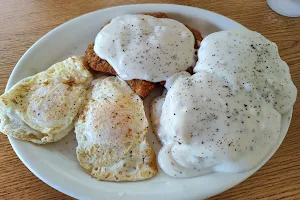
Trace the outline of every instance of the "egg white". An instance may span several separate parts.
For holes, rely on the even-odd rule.
[[[75,131],[78,144],[77,149],[77,157],[81,165],[86,171],[99,180],[112,181],[131,181],[142,180],[154,176],[157,172],[155,153],[146,141],[146,135],[149,124],[145,115],[143,103],[140,97],[132,91],[126,82],[116,77],[109,77],[104,79],[100,78],[93,81],[92,85],[88,93],[87,98],[80,114],[78,120],[75,124]]]
[[[74,120],[81,105],[87,88],[90,84],[92,80],[92,76],[85,66],[85,61],[83,57],[71,57],[64,61],[55,64],[48,69],[33,76],[24,79],[20,81],[0,97],[0,131],[5,134],[12,136],[18,139],[29,141],[40,144],[54,142],[64,137],[74,127]]]

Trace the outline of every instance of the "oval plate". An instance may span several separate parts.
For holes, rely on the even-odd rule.
[[[79,199],[151,199],[202,199],[210,197],[222,192],[240,183],[254,173],[268,161],[278,148],[286,135],[290,122],[292,111],[282,116],[281,127],[281,133],[276,147],[258,167],[248,172],[235,174],[219,173],[215,173],[199,177],[183,179],[175,179],[167,176],[160,170],[159,174],[153,178],[149,180],[139,182],[125,183],[101,182],[90,177],[79,165],[76,158],[75,149],[77,145],[74,132],[70,133],[67,137],[57,143],[45,145],[35,145],[30,143],[17,140],[9,137],[9,140],[15,152],[25,165],[38,177],[43,181],[54,188],[66,194]],[[235,28],[244,28],[242,25],[230,19],[218,14],[205,10],[197,8],[177,5],[165,4],[141,4],[116,7],[97,11],[78,17],[56,28],[44,36],[33,45],[23,56],[17,64],[12,73],[7,84],[6,91],[14,85],[18,81],[26,77],[37,73],[46,69],[53,64],[63,60],[73,55],[83,55],[87,45],[93,42],[102,25],[113,18],[120,15],[129,13],[152,12],[166,12],[170,17],[199,30],[204,36],[217,31]],[[156,150],[160,147],[155,140],[153,134],[149,134],[150,136],[149,140],[154,142]],[[150,100],[146,100],[146,105]]]

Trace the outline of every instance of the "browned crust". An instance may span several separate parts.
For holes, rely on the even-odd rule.
[[[131,80],[127,81],[128,85],[142,98],[144,98],[153,90],[156,85],[157,84],[148,81],[135,79],[133,80]]]
[[[98,71],[106,73],[112,75],[117,75],[116,71],[114,69],[107,61],[102,59],[98,56],[96,54],[93,49],[94,45],[95,44],[90,44],[87,49],[85,53],[85,56],[88,63],[89,68],[90,68],[95,71]],[[142,98],[144,98],[152,91],[156,84],[148,81],[135,79],[131,80],[127,81],[127,82],[134,91]],[[195,38],[195,48],[199,49],[198,41],[202,41],[202,37],[200,32],[186,25],[186,26],[193,34]],[[140,14],[149,15],[158,18],[168,18],[168,16],[166,13],[158,12],[154,12],[152,13],[142,13]],[[108,21],[104,26],[110,23]]]
[[[90,44],[89,46],[88,44],[88,49],[86,50],[85,55],[89,64],[89,68],[90,68],[95,71],[99,71],[110,75],[117,75],[116,71],[113,68],[107,61],[102,59],[98,56],[95,53],[93,49],[94,45],[95,44]],[[143,80],[134,79],[132,80],[128,80],[127,82],[128,84],[135,92],[137,94],[142,98],[145,98],[152,90],[155,86],[156,85],[155,83]]]
[[[200,47],[198,41],[201,42],[203,39],[200,32],[197,30],[187,25],[185,25],[193,34],[195,38],[195,46],[194,44],[195,49],[198,49]]]
[[[167,14],[166,13],[158,12],[153,12],[149,13],[145,12],[143,12],[139,14],[145,15],[149,15],[153,17],[160,18],[169,18]]]
[[[98,57],[94,51],[93,46],[94,48],[94,43],[89,45],[86,51],[85,52],[85,56],[87,60],[88,64],[88,65],[92,70],[96,71],[100,71],[111,75],[115,75],[117,74],[113,67],[105,60],[101,59],[99,56]]]

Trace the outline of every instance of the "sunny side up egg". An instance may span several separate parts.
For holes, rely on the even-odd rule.
[[[58,141],[69,133],[74,126],[74,120],[83,101],[86,90],[92,80],[92,74],[85,68],[85,61],[83,57],[72,57],[55,64],[48,69],[33,76],[24,79],[20,81],[0,97],[0,131],[9,136],[19,139],[39,144],[43,144]]]
[[[146,135],[149,124],[144,111],[143,100],[128,86],[126,82],[117,77],[110,77],[104,78],[102,77],[93,81],[92,85],[87,94],[85,102],[80,112],[78,120],[75,124],[75,131],[78,144],[76,151],[80,165],[90,174],[99,180],[112,181],[135,181],[142,180],[153,177],[157,172],[156,157],[155,153],[146,140]]]

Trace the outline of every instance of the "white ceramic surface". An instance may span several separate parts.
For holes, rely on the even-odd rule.
[[[16,153],[25,165],[38,177],[43,181],[54,188],[66,194],[79,199],[154,199],[202,199],[210,197],[226,190],[236,185],[244,180],[251,175],[266,163],[279,147],[285,136],[289,126],[292,111],[282,116],[281,129],[281,134],[276,147],[262,163],[253,170],[246,173],[233,174],[219,173],[215,173],[200,177],[184,179],[177,179],[171,178],[164,174],[161,170],[157,176],[149,180],[139,182],[127,183],[100,182],[90,177],[79,165],[76,158],[75,149],[77,145],[74,132],[71,133],[61,141],[53,144],[39,146],[30,143],[17,140],[9,137],[10,142]],[[166,12],[171,17],[200,30],[203,36],[216,31],[244,27],[238,23],[218,14],[205,10],[197,8],[176,5],[160,4],[142,4],[140,5],[132,5],[117,7],[96,11],[76,18],[56,28],[37,41],[24,55],[17,64],[12,73],[6,88],[6,90],[12,87],[15,83],[21,79],[46,69],[54,63],[65,59],[72,55],[82,55],[88,44],[92,43],[101,26],[115,16],[127,13],[152,12]],[[157,151],[159,149],[159,145],[150,130],[148,136],[151,143]],[[160,92],[156,91],[146,99],[145,104],[147,106],[152,98]]]
[[[278,14],[289,17],[300,17],[300,0],[267,0],[267,2],[271,9],[278,13]]]

